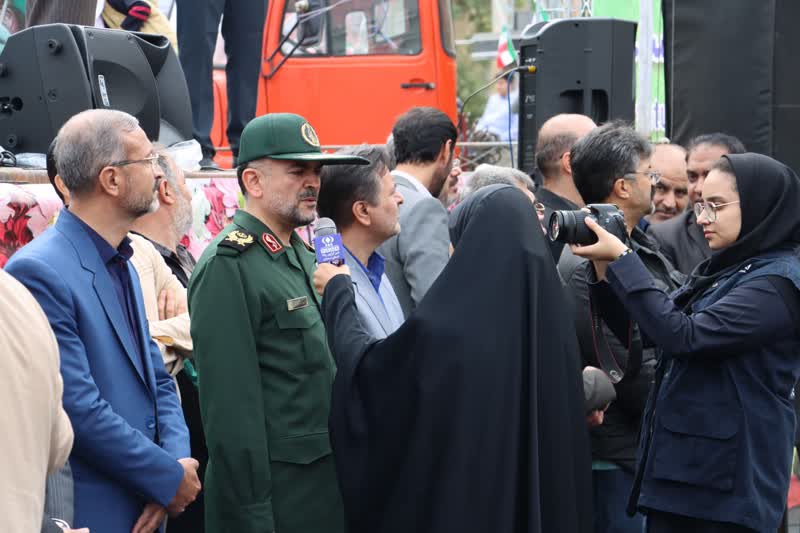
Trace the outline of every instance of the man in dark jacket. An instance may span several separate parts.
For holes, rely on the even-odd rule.
[[[546,225],[553,211],[576,209],[585,205],[574,185],[570,163],[570,150],[577,141],[596,127],[594,121],[585,115],[575,114],[559,114],[549,119],[543,124],[538,133],[536,149],[536,160],[537,170],[544,180],[535,192],[537,200],[545,206],[544,219]],[[557,262],[563,247],[563,243],[555,241],[550,244],[551,250]]]
[[[596,281],[593,268],[589,262],[572,254],[566,247],[557,266],[574,300],[575,318],[583,365],[600,367],[620,381],[615,385],[617,399],[606,411],[604,424],[591,430],[594,497],[594,533],[642,533],[643,516],[627,517],[625,510],[633,479],[638,436],[642,416],[654,373],[655,358],[652,346],[647,339],[638,338],[637,330],[632,327],[630,337],[621,342],[601,320],[593,318],[592,311],[598,305],[590,303],[590,286]],[[677,288],[684,279],[636,224],[651,211],[652,188],[659,176],[650,168],[651,145],[646,139],[627,126],[617,123],[610,123],[589,133],[572,148],[570,160],[576,187],[586,203],[615,203],[624,213],[630,247],[642,260],[653,275],[657,285],[667,291]]]
[[[661,251],[680,272],[689,275],[698,264],[710,256],[711,251],[696,220],[693,209],[695,203],[701,200],[704,181],[715,162],[725,154],[745,153],[745,148],[741,141],[735,137],[722,133],[713,133],[699,136],[690,141],[687,151],[687,167],[689,199],[688,209],[682,214],[660,224],[649,226],[648,233],[658,244]]]

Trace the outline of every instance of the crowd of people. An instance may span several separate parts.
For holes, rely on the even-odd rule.
[[[441,193],[453,182],[457,131],[447,114],[432,108],[413,108],[396,119],[389,146],[363,145],[325,154],[311,124],[296,114],[257,116],[242,131],[236,174],[245,204],[196,261],[179,243],[192,218],[184,171],[166,147],[153,145],[130,114],[95,109],[75,115],[62,127],[48,154],[48,176],[65,205],[54,226],[17,252],[0,275],[5,386],[0,417],[12,438],[6,440],[0,506],[9,529],[20,531],[174,532],[603,532],[777,531],[784,514],[795,440],[800,304],[800,182],[792,170],[767,156],[747,153],[739,140],[721,133],[701,134],[686,147],[649,141],[623,122],[599,126],[583,115],[556,115],[539,131],[536,160],[543,185],[516,169],[482,165],[455,198]],[[621,210],[626,235],[616,235],[587,217],[597,243],[583,246],[549,240],[545,228],[553,211],[574,211],[597,204],[613,204]],[[342,237],[344,264],[321,263],[297,231],[320,216],[332,219]]]

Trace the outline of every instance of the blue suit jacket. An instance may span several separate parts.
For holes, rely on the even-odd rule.
[[[404,321],[403,311],[397,297],[389,280],[385,274],[382,277],[379,296],[357,259],[347,250],[345,257],[346,264],[350,269],[355,295],[357,309],[363,325],[374,339],[383,339],[396,330]]]
[[[109,274],[93,242],[74,215],[65,210],[60,215],[56,224],[15,254],[6,265],[6,270],[30,290],[44,310],[59,344],[64,391],[63,404],[73,426],[75,439],[70,461],[74,478],[75,508],[74,527],[88,527],[95,532],[128,533],[147,502],[156,502],[166,506],[174,496],[183,476],[183,469],[176,459],[190,456],[189,438],[173,382],[165,370],[161,354],[149,335],[138,277],[132,266],[128,265],[135,298],[137,325],[143,345],[136,351]]]

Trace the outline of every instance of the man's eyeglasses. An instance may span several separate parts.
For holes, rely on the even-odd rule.
[[[123,160],[111,163],[106,166],[111,166],[120,167],[129,165],[133,164],[144,163],[149,163],[154,174],[158,176],[159,170],[159,161],[161,156],[157,154],[153,154],[145,158],[136,160]]]
[[[706,212],[709,222],[716,222],[717,218],[717,212],[721,207],[739,203],[739,201],[734,201],[721,204],[716,204],[712,202],[697,202],[694,207],[694,212],[697,218],[699,219],[703,212]]]
[[[634,176],[634,180],[636,175],[642,175],[646,176],[650,180],[652,185],[656,185],[662,176],[658,171],[649,170],[647,171],[634,171],[628,172],[623,175],[623,178],[627,178],[629,176]]]

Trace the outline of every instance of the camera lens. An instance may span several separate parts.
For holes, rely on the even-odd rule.
[[[569,223],[567,219],[572,213],[568,211],[556,211],[551,214],[548,226],[548,235],[552,241],[567,242],[567,234],[569,231]]]
[[[590,214],[581,210],[576,211],[555,211],[551,216],[548,226],[548,234],[551,240],[561,242],[568,244],[582,244],[580,245],[593,244],[597,240],[595,234],[586,226],[584,221]]]
[[[548,226],[548,234],[551,240],[555,241],[559,241],[559,237],[560,229],[561,225],[559,221],[559,212],[554,212],[551,216]]]

